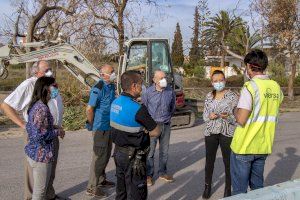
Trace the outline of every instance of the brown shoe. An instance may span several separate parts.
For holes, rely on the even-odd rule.
[[[148,176],[147,177],[147,186],[149,186],[149,187],[153,185],[154,184],[153,181],[152,177]]]
[[[94,189],[88,189],[87,188],[86,195],[91,196],[98,198],[103,198],[107,197],[106,193],[100,189],[98,188]]]
[[[173,182],[174,182],[174,180],[172,176],[166,175],[163,175],[159,176],[159,178],[165,181],[170,183]]]
[[[115,187],[115,183],[111,181],[105,180],[98,186],[102,187],[106,187],[110,188],[111,187]]]

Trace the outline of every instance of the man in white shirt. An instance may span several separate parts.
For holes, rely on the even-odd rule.
[[[0,110],[9,118],[16,124],[20,127],[25,130],[28,117],[27,112],[28,106],[31,100],[32,95],[34,88],[35,83],[38,78],[44,76],[52,76],[51,70],[47,61],[39,61],[33,65],[31,71],[32,77],[27,79],[20,84],[4,101],[0,106]],[[63,105],[61,96],[58,94],[57,96],[49,101],[48,104],[50,111],[53,116],[54,120],[54,125],[58,126],[62,126]],[[47,190],[47,199],[55,199],[56,197],[55,192],[53,187],[53,183],[55,176],[55,171],[57,162],[59,146],[59,140],[57,137],[54,141],[54,145],[55,159],[53,165],[48,187]],[[24,199],[27,200],[31,199],[32,197],[33,182],[32,169],[28,162],[27,162],[25,158],[25,184]],[[18,112],[22,112],[23,116],[23,120],[19,115]],[[27,143],[27,136],[25,133],[25,143]]]

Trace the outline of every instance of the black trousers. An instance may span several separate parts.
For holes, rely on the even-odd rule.
[[[231,151],[230,146],[232,139],[232,137],[227,137],[221,134],[213,134],[210,136],[205,136],[206,157],[205,172],[205,183],[207,184],[211,184],[212,182],[213,171],[214,169],[214,164],[218,147],[220,144],[223,160],[223,161],[225,168],[225,187],[231,187],[230,165],[230,157]]]
[[[130,159],[129,161],[129,157],[126,153],[116,150],[115,149],[114,158],[116,169],[117,182],[116,189],[116,200],[146,200],[147,198],[147,182],[146,184],[147,177],[146,175],[141,177],[134,174],[132,168],[132,163]],[[146,166],[146,157],[143,160],[145,163]]]

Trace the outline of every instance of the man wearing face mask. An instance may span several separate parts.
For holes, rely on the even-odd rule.
[[[25,126],[28,120],[27,109],[31,100],[32,95],[35,83],[39,77],[45,76],[49,77],[53,76],[51,70],[47,61],[42,60],[33,64],[31,68],[31,73],[32,77],[29,78],[24,81],[8,96],[0,106],[0,108],[6,116],[10,118],[13,122],[25,130]],[[56,89],[51,89],[51,100],[48,102],[48,106],[52,115],[54,119],[54,123],[57,127],[61,127],[62,123],[63,108],[62,99],[56,86]],[[55,138],[53,141],[54,145],[54,153],[55,153],[53,165],[51,172],[49,183],[47,189],[47,199],[60,199],[55,193],[53,185],[54,180],[59,148],[59,139]],[[25,184],[24,199],[28,200],[32,198],[33,183],[33,179],[32,168],[25,158]],[[23,120],[19,117],[18,112],[22,112],[23,116]],[[25,143],[27,143],[27,134],[25,134]]]
[[[171,87],[167,83],[166,76],[163,71],[158,70],[154,72],[153,85],[147,88],[145,92],[142,95],[142,102],[147,108],[149,112],[152,117],[158,124],[161,130],[160,136],[156,138],[151,138],[150,150],[147,161],[147,185],[152,187],[153,183],[152,178],[154,174],[154,157],[156,145],[159,139],[159,178],[167,182],[172,182],[174,181],[173,177],[167,174],[167,169],[168,153],[171,129],[170,125],[171,117],[175,111],[176,105],[176,99],[175,93]]]
[[[159,128],[148,112],[147,108],[137,102],[137,98],[141,95],[142,89],[142,83],[143,81],[140,74],[135,71],[127,71],[121,75],[121,86],[123,93],[112,103],[111,112],[110,123],[113,129],[112,130],[113,141],[115,144],[114,158],[116,166],[117,187],[116,188],[116,200],[124,200],[128,199],[133,200],[147,200],[146,165],[147,154],[149,153],[150,137],[155,137],[159,136],[160,132]]]
[[[268,59],[265,53],[260,50],[253,50],[246,55],[244,59],[246,66],[246,74],[250,80],[244,84],[235,115],[236,120],[239,126],[235,130],[231,146],[232,151],[230,161],[231,179],[232,181],[233,195],[247,192],[248,185],[252,191],[263,187],[264,179],[263,177],[265,161],[268,155],[272,153],[272,148],[275,134],[275,130],[278,119],[279,108],[283,99],[283,95],[281,90],[279,84],[272,80],[264,73],[268,64]]]
[[[86,194],[90,196],[101,198],[106,196],[105,192],[102,189],[102,187],[113,187],[116,185],[114,183],[106,179],[105,170],[111,155],[112,145],[111,131],[110,122],[110,112],[111,104],[115,98],[115,88],[114,81],[116,77],[114,70],[112,66],[106,64],[100,68],[100,76],[101,78],[97,84],[93,86],[90,92],[90,96],[88,104],[86,111],[87,118],[87,122],[86,126],[89,131],[92,131],[93,135],[93,153],[92,160],[90,168],[90,174]]]

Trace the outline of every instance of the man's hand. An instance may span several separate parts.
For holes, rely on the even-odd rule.
[[[213,120],[219,117],[218,115],[214,113],[210,113],[209,118],[209,119]]]
[[[159,126],[157,125],[155,129],[149,132],[149,136],[152,137],[159,137],[161,133],[161,130]]]
[[[63,139],[65,135],[65,131],[61,128],[59,128],[58,131],[58,135],[59,135],[61,139]]]

